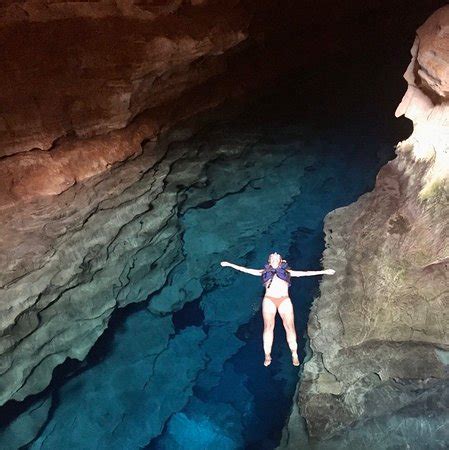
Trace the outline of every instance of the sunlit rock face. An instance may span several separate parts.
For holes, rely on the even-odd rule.
[[[395,115],[404,114],[413,121],[414,131],[411,137],[397,145],[396,158],[385,165],[377,176],[375,190],[363,195],[353,204],[330,212],[325,219],[326,247],[323,264],[336,270],[335,277],[322,279],[321,296],[315,301],[309,317],[308,334],[310,339],[311,357],[305,364],[294,410],[285,433],[282,447],[296,448],[298,442],[318,449],[355,448],[444,448],[449,440],[449,269],[448,133],[449,129],[448,89],[449,83],[449,7],[444,7],[433,14],[418,30],[412,53],[412,60],[405,74],[409,87]],[[307,432],[301,416],[306,419]]]
[[[449,176],[449,13],[449,7],[444,7],[428,19],[418,30],[412,50],[412,59],[404,76],[408,83],[408,89],[396,112],[397,116],[404,115],[413,121],[414,127],[413,133],[408,140],[400,144],[404,147],[409,146],[415,159],[426,161],[429,167],[425,175],[425,182],[420,192],[422,198],[434,195],[440,190],[447,191]]]

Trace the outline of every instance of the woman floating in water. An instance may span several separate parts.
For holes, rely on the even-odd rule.
[[[282,319],[284,327],[286,331],[286,338],[290,349],[292,353],[292,361],[294,366],[299,366],[299,361],[297,353],[297,344],[293,306],[287,290],[291,284],[290,277],[312,276],[315,275],[327,274],[331,275],[335,273],[335,270],[331,269],[320,271],[301,271],[291,270],[286,261],[282,259],[281,255],[276,252],[269,255],[268,262],[263,269],[252,269],[240,266],[224,261],[221,262],[221,266],[226,267],[227,266],[246,273],[257,276],[262,276],[262,280],[266,289],[262,304],[262,311],[264,323],[263,342],[265,357],[264,365],[267,366],[271,363],[271,350],[273,342],[275,319],[276,312],[278,311]]]

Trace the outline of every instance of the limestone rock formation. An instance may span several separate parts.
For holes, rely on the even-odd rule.
[[[38,401],[0,433],[0,447],[5,450],[35,439],[31,448],[87,447],[92,448],[141,448],[161,433],[171,416],[170,427],[183,427],[184,440],[190,435],[186,426],[194,427],[195,419],[183,413],[174,420],[172,415],[193,401],[208,419],[203,425],[222,430],[232,416],[228,442],[242,442],[240,418],[253,399],[243,379],[236,374],[231,395],[236,402],[202,403],[192,392],[213,392],[222,381],[221,377],[231,369],[224,363],[245,344],[234,333],[254,315],[259,303],[255,293],[263,287],[257,278],[248,277],[254,288],[242,290],[241,276],[232,271],[225,271],[217,262],[226,255],[253,255],[256,261],[266,257],[270,243],[259,246],[257,236],[263,234],[288,246],[288,231],[297,216],[296,198],[303,189],[301,181],[308,172],[304,169],[315,162],[314,149],[304,155],[296,152],[302,130],[286,129],[281,144],[269,135],[263,140],[259,131],[237,133],[223,123],[212,130],[198,132],[192,139],[172,143],[168,149],[145,146],[143,155],[114,170],[117,179],[125,180],[139,158],[139,167],[152,161],[147,154],[163,155],[157,164],[157,172],[148,169],[137,181],[109,198],[107,214],[116,218],[100,229],[104,248],[109,247],[109,257],[102,261],[100,253],[83,267],[84,276],[77,275],[79,283],[44,310],[45,318],[59,316],[60,320],[43,321],[40,325],[52,339],[52,343],[20,363],[26,374],[33,365],[41,375],[52,361],[44,357],[50,351],[64,355],[69,347],[71,357],[84,338],[86,347],[92,337],[86,330],[101,327],[112,310],[99,314],[104,303],[113,304],[112,297],[120,298],[117,307],[144,299],[150,293],[150,300],[122,319],[111,343],[101,350],[101,356],[95,364],[89,363],[51,396],[51,415],[47,415],[49,402]],[[86,229],[78,234],[80,261],[95,242],[89,240],[90,233],[106,211],[93,205]],[[177,330],[173,312],[181,309],[184,302],[199,303],[197,324]],[[16,360],[27,349],[39,347],[37,329],[11,350]],[[319,186],[328,178],[330,167],[312,175]],[[31,373],[20,392],[31,391],[38,380]],[[56,270],[67,263],[53,257],[46,265]],[[263,216],[254,213],[254,206],[263,203],[270,208]],[[95,188],[97,194],[108,188],[108,183],[96,181]],[[85,296],[86,289],[96,292],[96,285],[103,289],[99,296]],[[144,190],[151,187],[157,197],[146,210],[152,195]],[[188,136],[172,129],[171,140]],[[6,390],[10,385],[12,369],[5,373],[10,382],[1,388]],[[279,173],[289,182],[282,185],[278,183]],[[265,194],[267,189],[276,194],[267,200]],[[283,213],[284,221],[280,225],[277,220]],[[75,330],[83,331],[83,335],[78,338]],[[276,173],[266,169],[277,166]],[[73,230],[67,230],[66,241]]]
[[[227,70],[226,60],[222,55],[248,38],[250,16],[240,2],[193,2],[189,4],[179,1],[149,3],[129,1],[71,2],[27,2],[4,2],[0,10],[1,65],[0,76],[1,94],[0,137],[0,205],[9,204],[17,199],[58,194],[77,182],[107,170],[110,166],[140,153],[140,141],[153,137],[176,120],[180,114],[193,115],[198,106],[194,96],[184,103],[179,98],[187,91],[221,75]],[[221,100],[226,97],[214,84],[208,87]],[[176,99],[176,112],[170,108]]]
[[[323,279],[320,286],[320,297],[316,299],[310,312],[308,330],[311,351],[310,358],[305,364],[295,400],[296,404],[285,433],[281,448],[295,448],[299,441],[310,448],[325,449],[362,448],[445,448],[449,440],[449,261],[449,6],[435,12],[418,30],[412,50],[412,60],[405,74],[409,87],[396,112],[413,120],[414,130],[411,136],[397,145],[396,158],[382,167],[377,177],[374,190],[361,196],[355,203],[329,212],[325,220],[326,248],[323,255],[323,266],[336,268],[336,276]]]

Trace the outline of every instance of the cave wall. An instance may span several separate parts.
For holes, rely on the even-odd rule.
[[[308,331],[310,350],[295,397],[295,405],[280,448],[294,448],[301,440],[307,447],[320,449],[367,448],[444,448],[449,440],[449,289],[449,48],[449,5],[435,12],[418,28],[411,52],[412,58],[404,76],[408,84],[407,91],[396,111],[396,116],[404,115],[413,122],[413,135],[397,144],[395,159],[387,163],[378,173],[374,190],[363,195],[354,204],[331,211],[325,219],[326,248],[323,255],[323,266],[335,268],[337,274],[321,281],[319,298],[315,299],[309,318]]]
[[[0,9],[1,64],[0,79],[1,86],[0,157],[0,203],[4,208],[20,199],[32,198],[38,195],[56,195],[74,184],[106,170],[113,165],[141,152],[141,142],[155,137],[163,128],[230,95],[229,89],[210,83],[201,94],[193,93],[183,101],[183,96],[197,86],[218,77],[226,71],[226,59],[219,56],[248,38],[249,12],[238,2],[150,2],[103,2],[12,2]],[[239,87],[237,82],[234,94],[238,93]]]

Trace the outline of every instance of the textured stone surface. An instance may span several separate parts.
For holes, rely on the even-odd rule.
[[[125,2],[51,2],[49,6],[41,2],[21,2],[20,9],[32,11],[21,19],[10,23],[5,10],[19,9],[19,5],[4,6],[0,30],[2,42],[1,57],[2,113],[1,156],[33,149],[49,150],[57,138],[70,134],[79,137],[89,137],[125,127],[134,117],[144,110],[174,99],[189,87],[198,84],[224,70],[223,64],[206,56],[219,55],[248,37],[249,16],[238,2],[234,2],[234,8],[224,2],[217,2],[212,6],[199,7],[184,5],[182,1],[160,2],[160,6],[131,1]],[[103,15],[98,12],[103,4]]]
[[[418,198],[427,164],[412,160],[409,149],[398,148],[398,157],[383,167],[378,175],[375,191],[362,196],[357,202],[328,214],[325,225],[328,247],[324,253],[324,265],[341,269],[335,281],[323,280],[321,284],[321,297],[315,302],[311,311],[308,331],[314,356],[305,366],[300,393],[301,414],[306,417],[310,436],[328,437],[345,426],[363,419],[378,417],[398,410],[413,403],[419,416],[432,412],[432,404],[425,401],[430,392],[440,386],[448,386],[449,372],[447,362],[440,354],[446,354],[449,349],[449,302],[447,257],[449,250],[449,207],[443,199],[433,198],[421,203]]]
[[[384,165],[377,176],[375,190],[363,195],[353,204],[330,212],[325,219],[326,247],[323,256],[323,266],[336,268],[335,277],[323,279],[320,285],[321,296],[316,299],[310,313],[308,329],[311,351],[309,360],[305,363],[294,410],[281,447],[294,448],[296,440],[301,439],[310,447],[319,449],[348,448],[445,448],[449,439],[447,424],[449,420],[447,397],[449,390],[449,226],[448,152],[449,112],[447,108],[447,94],[449,50],[444,30],[449,26],[449,6],[434,13],[418,31],[412,51],[412,62],[404,75],[410,86],[396,114],[404,114],[415,122],[411,137],[397,145],[396,158]]]
[[[29,394],[43,389],[49,382],[52,368],[65,360],[66,356],[79,359],[83,358],[93,343],[104,330],[111,314],[117,305],[141,300],[163,283],[177,256],[176,244],[167,239],[177,231],[173,216],[174,194],[167,192],[161,196],[164,181],[170,170],[168,161],[161,166],[158,162],[165,152],[159,153],[149,151],[141,157],[116,170],[116,177],[91,179],[89,183],[61,194],[58,198],[58,208],[53,198],[46,197],[34,204],[30,204],[21,218],[19,214],[11,217],[9,223],[2,224],[5,235],[4,245],[15,243],[14,257],[2,260],[3,277],[1,303],[2,316],[1,363],[2,403],[10,397],[22,399]],[[142,260],[140,250],[148,246],[152,246],[151,260]],[[151,214],[152,208],[158,208],[159,214],[150,220],[144,220],[145,214]],[[133,238],[122,240],[121,235],[128,232]],[[154,268],[148,275],[148,269],[154,262]],[[147,276],[141,276],[140,271],[145,271]],[[133,288],[128,286],[133,278]],[[148,149],[155,147],[148,143]]]
[[[414,131],[406,143],[412,147],[412,152],[416,159],[427,161],[429,168],[424,175],[424,182],[419,194],[420,198],[434,195],[439,189],[448,190],[449,176],[449,41],[449,5],[437,11],[419,28],[411,51],[412,59],[404,75],[408,85],[408,89],[396,111],[396,116],[404,115],[414,122]]]
[[[47,420],[51,405],[51,397],[37,401],[27,412],[27,414],[23,414],[16,418],[8,427],[0,432],[0,442],[2,442],[2,450],[15,450],[22,447],[31,442]]]
[[[16,199],[58,194],[75,183],[107,170],[113,165],[141,152],[140,142],[153,138],[163,129],[181,117],[195,114],[199,102],[194,94],[183,100],[181,95],[223,74],[228,67],[222,54],[248,38],[249,14],[239,2],[216,2],[212,5],[194,6],[174,1],[148,5],[130,2],[53,2],[47,5],[42,2],[13,2],[0,10],[0,35],[2,39],[0,81],[2,88],[0,96],[0,156],[13,155],[0,160],[0,206],[13,203]],[[203,88],[213,90],[211,106],[231,95],[229,91],[213,84]]]

